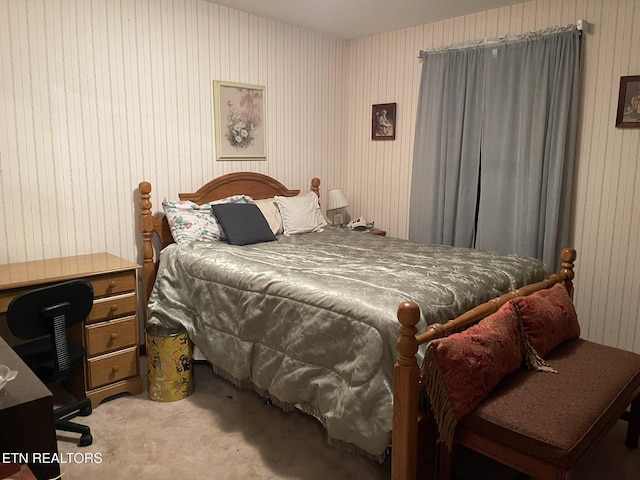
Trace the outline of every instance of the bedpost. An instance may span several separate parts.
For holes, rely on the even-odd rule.
[[[155,273],[154,254],[152,242],[152,235],[154,226],[152,213],[151,212],[152,204],[150,200],[151,184],[148,182],[141,182],[139,185],[140,209],[140,226],[142,234],[143,277],[143,285],[144,289],[143,296],[143,319],[145,326],[147,321],[146,314],[146,309],[147,303],[155,277]]]
[[[573,298],[573,280],[575,276],[574,267],[574,262],[577,256],[576,250],[572,248],[564,248],[561,253],[561,258],[562,262],[561,264],[562,270],[560,271],[566,275],[564,282],[565,287],[571,298]]]
[[[419,369],[416,357],[418,349],[418,343],[416,337],[417,330],[416,326],[420,318],[420,310],[418,305],[413,302],[403,302],[398,308],[397,316],[400,323],[399,336],[397,343],[398,357],[394,367],[394,400],[392,438],[392,480],[398,480],[415,479],[417,471],[418,400],[418,389]]]
[[[320,183],[320,179],[318,178],[313,178],[311,181],[311,189],[318,197],[319,199],[320,195],[319,188]]]

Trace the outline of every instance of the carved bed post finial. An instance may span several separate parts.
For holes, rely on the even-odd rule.
[[[148,182],[141,182],[139,185],[140,207],[140,213],[141,217],[140,226],[142,233],[142,245],[143,263],[153,263],[153,251],[151,241],[151,237],[153,230],[153,220],[151,211],[152,205],[150,200],[151,184]]]
[[[320,183],[320,179],[318,178],[313,178],[311,181],[311,189],[318,197],[319,199],[320,195],[319,188]]]
[[[418,305],[413,302],[404,302],[399,306],[397,316],[401,325],[399,329],[400,336],[397,342],[397,348],[399,353],[398,360],[399,364],[409,366],[418,364],[415,356],[418,350],[418,343],[416,339],[417,330],[416,326],[420,318],[420,310]]]
[[[575,276],[574,267],[574,263],[577,257],[576,249],[571,248],[564,248],[561,253],[561,261],[562,259],[561,268],[563,269],[560,271],[566,275],[564,282],[564,284],[571,298],[573,295],[573,280]]]
[[[416,478],[417,466],[418,402],[418,387],[419,369],[416,357],[418,349],[418,343],[416,337],[417,330],[416,326],[420,319],[420,310],[418,305],[413,302],[403,302],[398,309],[397,316],[401,325],[399,329],[400,334],[397,344],[399,355],[394,368],[394,402],[392,436],[392,479]]]
[[[151,184],[148,182],[141,182],[139,185],[140,209],[140,226],[142,234],[143,279],[143,284],[145,288],[142,298],[148,299],[150,292],[150,288],[153,284],[155,275],[154,254],[152,242],[152,235],[154,226],[152,212],[151,213],[152,204],[150,200]],[[143,319],[146,325],[146,302],[143,302]]]

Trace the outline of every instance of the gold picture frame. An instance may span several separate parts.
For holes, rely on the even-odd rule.
[[[213,84],[214,102],[214,123],[217,160],[267,160],[267,138],[266,91],[264,86],[214,80]]]

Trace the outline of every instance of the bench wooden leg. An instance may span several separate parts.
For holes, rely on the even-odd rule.
[[[573,480],[573,473],[571,472],[562,472],[553,477],[553,480]],[[540,477],[533,476],[529,477],[526,477],[530,480],[549,480],[549,477]]]
[[[573,480],[573,471],[571,470],[569,471],[559,471],[553,476],[553,480]],[[549,480],[549,477],[542,477],[532,476],[528,478],[530,479],[528,480]]]
[[[455,444],[450,452],[447,446],[444,442],[438,442],[437,445],[438,452],[437,455],[437,480],[451,480],[453,475],[453,463],[455,451]]]
[[[640,436],[640,394],[638,394],[631,404],[630,412],[628,420],[627,436],[626,437],[625,445],[630,448],[638,448]]]

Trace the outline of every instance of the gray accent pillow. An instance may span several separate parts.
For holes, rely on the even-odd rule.
[[[234,245],[245,245],[272,241],[277,240],[267,221],[257,205],[252,203],[248,204],[230,203],[226,204],[212,205],[212,211],[222,228],[229,244]]]

